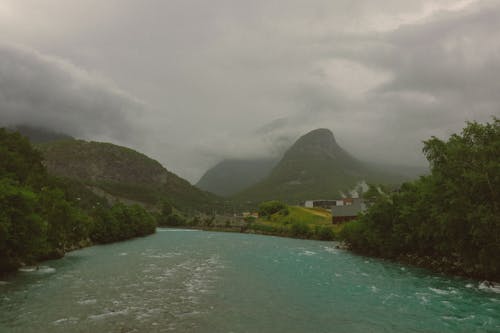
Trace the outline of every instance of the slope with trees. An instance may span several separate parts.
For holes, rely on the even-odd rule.
[[[126,206],[119,204],[109,207],[106,200],[97,196],[77,182],[50,177],[42,163],[42,154],[32,146],[26,137],[0,128],[0,271],[12,270],[23,264],[29,264],[43,259],[59,257],[69,250],[91,244],[93,242],[109,242],[154,233],[157,221],[141,206]]]

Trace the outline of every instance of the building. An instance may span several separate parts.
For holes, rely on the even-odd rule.
[[[305,201],[304,206],[307,208],[321,208],[331,210],[332,216],[332,223],[336,224],[341,223],[355,219],[359,213],[364,211],[366,208],[366,204],[361,198],[357,197],[353,197],[349,198],[345,198],[334,200],[311,200]]]
[[[341,200],[343,204],[337,205],[331,208],[332,218],[332,223],[335,224],[346,222],[355,219],[359,213],[363,212],[366,208],[366,206],[362,199],[358,198],[346,198]]]
[[[332,209],[332,207],[337,206],[335,205],[343,204],[342,200],[310,200],[305,202],[304,206],[307,208],[317,208]]]

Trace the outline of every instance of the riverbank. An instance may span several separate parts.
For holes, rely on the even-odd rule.
[[[431,272],[445,275],[449,277],[461,277],[473,279],[479,282],[486,282],[490,281],[497,284],[500,283],[500,279],[493,279],[489,277],[477,274],[473,268],[466,265],[457,258],[453,260],[449,258],[443,257],[439,258],[427,256],[424,257],[410,254],[403,254],[393,258],[375,256],[351,249],[339,236],[342,225],[336,226],[337,230],[332,239],[323,239],[314,233],[295,235],[282,229],[268,228],[249,224],[245,226],[184,226],[181,228],[206,231],[251,234],[289,238],[325,241],[340,241],[336,248],[347,250],[358,255],[366,257],[379,258],[406,265],[425,269]]]
[[[160,227],[189,228],[201,230],[259,234],[301,239],[308,239],[329,241],[338,239],[338,235],[342,229],[342,225],[334,225],[329,211],[317,208],[308,208],[297,206],[286,206],[286,208],[274,213],[266,215],[261,214],[261,217],[248,216],[244,217],[240,216],[219,215],[213,216],[194,216],[190,218],[180,218],[172,219],[175,223],[166,224],[160,225]]]
[[[500,286],[500,277],[487,276],[480,274],[472,267],[462,262],[458,257],[454,258],[424,256],[420,256],[413,254],[401,254],[396,257],[387,257],[377,256],[357,250],[351,248],[345,243],[343,241],[341,247],[351,252],[364,257],[383,259],[397,263],[424,269],[434,273],[442,274],[449,277],[459,277],[473,279],[479,282],[491,283]]]
[[[156,228],[152,233],[131,237],[110,242],[97,242],[93,241],[89,238],[78,242],[67,247],[63,250],[59,249],[51,252],[41,257],[28,261],[19,261],[12,265],[4,268],[3,270],[0,270],[0,278],[17,271],[23,268],[23,267],[38,266],[45,261],[50,260],[55,260],[60,259],[65,257],[65,255],[73,251],[74,251],[97,245],[117,243],[137,238],[140,238],[152,235],[156,232]]]
[[[320,234],[313,233],[303,234],[293,234],[286,230],[280,229],[271,228],[265,225],[261,225],[257,226],[252,225],[242,227],[236,226],[176,226],[178,227],[165,226],[160,228],[179,228],[191,230],[196,230],[216,232],[238,233],[245,234],[252,234],[287,238],[308,240],[329,241],[334,241],[339,239],[335,232],[332,236],[328,235],[328,237],[323,236],[323,239]]]

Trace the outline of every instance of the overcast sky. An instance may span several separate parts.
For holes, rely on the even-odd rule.
[[[444,137],[461,129],[467,120],[488,121],[494,116],[500,116],[500,0],[301,0],[164,0],[0,0],[0,123],[27,123],[54,128],[81,138],[108,141],[136,148],[159,160],[170,170],[195,183],[206,169],[225,157],[260,157],[278,153],[301,134],[319,127],[330,128],[342,146],[360,159],[390,163],[422,165],[421,142],[433,135]]]

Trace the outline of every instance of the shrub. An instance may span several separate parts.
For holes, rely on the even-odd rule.
[[[169,215],[166,220],[166,226],[181,226],[185,224],[186,224],[186,220],[183,216],[174,213],[174,214]]]
[[[290,233],[291,231],[292,236],[304,238],[306,238],[310,237],[311,233],[311,231],[310,227],[306,224],[302,222],[296,222],[298,221],[291,223]]]
[[[287,205],[279,201],[267,201],[269,202],[264,202],[260,204],[259,209],[259,216],[265,216],[270,217],[270,216],[283,210],[288,210]],[[288,214],[287,212],[286,215]]]
[[[331,227],[327,226],[316,226],[315,229],[315,237],[318,239],[328,241],[333,240],[335,239],[335,235],[334,232]]]

